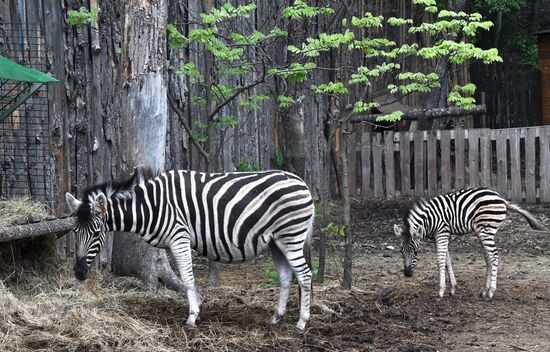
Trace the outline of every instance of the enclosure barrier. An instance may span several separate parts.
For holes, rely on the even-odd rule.
[[[424,196],[429,197],[467,187],[484,186],[497,190],[503,197],[518,202],[533,203],[537,201],[544,202],[550,201],[550,126],[493,130],[489,129],[440,130],[434,131],[400,132],[388,131],[384,133],[356,132],[351,135],[351,145],[348,157],[350,170],[356,170],[349,175],[350,196],[373,197]]]

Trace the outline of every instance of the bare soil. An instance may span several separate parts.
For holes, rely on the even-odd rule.
[[[28,284],[6,287],[0,294],[0,350],[87,351],[151,351],[176,351],[193,350],[216,351],[298,351],[546,351],[550,351],[550,232],[531,231],[522,217],[512,213],[498,234],[497,242],[502,251],[502,261],[497,291],[492,302],[487,302],[478,297],[484,285],[485,265],[480,245],[474,235],[452,239],[450,249],[459,286],[455,297],[446,296],[440,301],[436,300],[437,287],[434,243],[425,243],[413,278],[405,278],[402,273],[398,239],[393,236],[392,225],[400,221],[402,213],[410,201],[371,201],[367,203],[356,202],[353,206],[353,231],[355,243],[354,288],[350,291],[339,289],[338,241],[332,239],[327,279],[324,285],[315,284],[311,321],[305,333],[299,333],[293,328],[298,319],[297,288],[291,294],[287,316],[281,324],[272,327],[268,322],[274,311],[278,296],[278,287],[270,285],[267,273],[273,269],[268,255],[248,263],[224,266],[221,278],[221,287],[200,289],[205,299],[198,328],[190,329],[185,326],[188,306],[184,294],[163,290],[156,293],[143,291],[137,280],[116,278],[106,274],[96,276],[95,280],[84,285],[76,282],[66,273],[58,273],[54,280],[41,279],[40,286],[30,289]],[[550,207],[540,205],[527,207],[550,230]],[[197,259],[196,273],[199,284],[203,284],[206,276],[206,261]]]

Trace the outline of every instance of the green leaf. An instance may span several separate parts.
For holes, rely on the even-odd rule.
[[[334,9],[327,7],[321,7],[309,6],[306,1],[300,0],[295,0],[293,5],[288,7],[283,10],[283,16],[288,19],[297,19],[303,17],[313,17],[319,15],[329,15],[334,13]]]
[[[89,11],[86,7],[82,7],[78,10],[69,10],[67,14],[67,24],[76,26],[88,24],[97,21],[99,11],[95,10]]]
[[[361,113],[365,112],[366,113],[370,113],[372,109],[380,107],[380,104],[375,102],[367,103],[360,101],[356,102],[355,101],[353,112],[356,113]]]
[[[170,49],[179,48],[185,47],[187,44],[187,38],[184,37],[177,29],[173,24],[168,24],[167,26],[169,47]]]
[[[176,73],[194,77],[198,78],[202,78],[202,76],[198,70],[197,70],[195,65],[193,62],[189,62],[179,67],[179,68],[176,72]]]
[[[404,112],[398,111],[391,112],[393,113],[382,115],[377,117],[376,121],[383,122],[396,122],[402,119],[403,113]]]
[[[285,109],[289,107],[295,103],[295,100],[292,98],[287,96],[281,95],[278,96],[279,107],[283,109]]]
[[[313,91],[316,93],[321,94],[346,94],[350,91],[344,86],[342,82],[329,82],[329,83],[318,85],[320,86],[313,87]]]

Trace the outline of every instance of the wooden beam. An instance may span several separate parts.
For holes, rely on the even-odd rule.
[[[45,235],[54,235],[58,236],[63,235],[73,229],[75,222],[74,216],[65,218],[47,221],[43,221],[29,224],[11,226],[0,229],[0,242],[4,242],[27,238],[32,238]]]
[[[486,105],[478,105],[470,109],[464,109],[455,107],[445,108],[421,109],[414,109],[407,111],[405,111],[401,119],[406,120],[433,119],[445,117],[472,115],[481,115],[486,113]],[[379,118],[383,114],[357,114],[352,117],[350,121],[352,123],[372,122],[373,123],[382,123],[382,121],[377,121],[378,116]]]

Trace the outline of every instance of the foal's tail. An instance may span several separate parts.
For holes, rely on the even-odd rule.
[[[314,218],[312,217],[309,223],[306,237],[303,250],[305,260],[310,270],[313,272],[313,268],[311,256],[312,238],[313,232]]]
[[[525,210],[519,207],[519,206],[509,202],[506,202],[506,205],[509,210],[516,212],[522,215],[528,222],[531,228],[536,229],[534,230],[544,231],[546,230],[537,220],[532,214]]]

